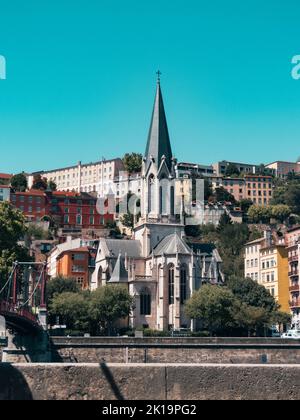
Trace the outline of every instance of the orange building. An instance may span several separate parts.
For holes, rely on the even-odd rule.
[[[57,275],[74,278],[79,286],[84,290],[89,289],[90,279],[91,274],[95,267],[95,255],[96,251],[92,248],[86,247],[82,247],[76,249],[68,250],[61,253],[57,258]]]

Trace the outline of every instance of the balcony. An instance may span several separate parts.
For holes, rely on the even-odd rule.
[[[299,308],[300,306],[300,298],[296,298],[298,299],[295,299],[289,302],[290,306],[290,308]]]
[[[292,277],[299,276],[299,271],[297,268],[296,270],[290,271],[288,274],[289,277]]]
[[[289,288],[289,291],[292,292],[296,292],[300,291],[300,284],[293,284],[295,285],[291,285]]]
[[[288,261],[290,262],[299,261],[299,256],[297,255],[292,256],[288,257]]]

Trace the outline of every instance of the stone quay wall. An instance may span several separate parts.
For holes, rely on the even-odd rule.
[[[91,338],[51,338],[52,362],[81,363],[98,363],[102,362],[111,363],[215,363],[238,364],[244,363],[251,364],[300,364],[300,340],[263,339],[239,338],[214,338],[210,339],[194,338],[126,338],[95,337]]]
[[[271,365],[177,364],[103,364],[0,364],[0,400],[148,400],[287,400],[300,400],[300,365]]]

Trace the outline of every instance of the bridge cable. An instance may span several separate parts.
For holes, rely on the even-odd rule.
[[[42,270],[40,274],[39,278],[31,294],[27,300],[27,301],[20,305],[19,304],[19,308],[21,308],[27,305],[28,304],[35,293],[41,281],[43,273],[44,270]]]
[[[16,270],[16,265],[15,265],[13,270],[10,275],[7,281],[3,287],[0,291],[0,295],[1,295],[7,286],[11,281],[14,274],[15,268]]]

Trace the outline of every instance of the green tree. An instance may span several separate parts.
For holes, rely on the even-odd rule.
[[[28,250],[18,244],[19,241],[24,238],[27,228],[26,229],[25,219],[21,211],[13,207],[7,202],[2,202],[0,205],[0,287],[8,276],[10,271],[12,270],[13,263],[18,260],[29,260]]]
[[[275,219],[282,223],[284,223],[290,216],[292,212],[290,207],[286,205],[282,204],[277,204],[279,205],[274,205],[270,207],[271,211],[271,217]]]
[[[212,334],[217,334],[224,331],[224,330],[233,328],[234,324],[233,313],[233,309],[235,306],[235,298],[233,294],[230,290],[219,286],[205,285],[195,292],[186,304],[185,311],[186,315],[190,318],[200,321],[202,325],[202,329],[207,330]]]
[[[247,213],[249,209],[253,204],[253,202],[249,199],[242,199],[241,201],[240,199],[239,205],[241,209],[244,213]]]
[[[215,200],[218,202],[228,202],[235,203],[235,199],[233,195],[228,192],[224,187],[219,187],[215,189],[215,194],[214,192]]]
[[[128,172],[131,174],[133,173],[137,173],[141,172],[142,166],[142,159],[143,159],[141,154],[136,153],[132,152],[134,153],[126,153],[123,158],[123,163],[126,170]]]
[[[52,191],[56,191],[57,190],[57,186],[55,182],[52,180],[51,179],[48,183],[48,187],[46,187]]]
[[[238,299],[250,306],[264,309],[270,314],[278,310],[278,305],[273,297],[266,288],[249,278],[240,278],[232,276],[228,279],[227,284],[228,287]]]
[[[231,163],[229,163],[226,168],[225,172],[225,176],[230,177],[236,177],[240,175],[240,172],[238,168],[235,164]]]
[[[269,223],[272,215],[271,214],[271,210],[269,206],[262,206],[254,205],[249,208],[248,213],[248,217],[251,222],[256,223]]]
[[[85,331],[89,331],[90,327],[89,312],[89,302],[86,294],[82,293],[64,292],[60,294],[54,294],[49,307],[51,317],[60,317],[60,322],[66,325],[68,329],[78,330],[83,332]]]
[[[98,331],[101,330],[109,334],[111,333],[115,322],[121,319],[124,319],[129,316],[133,306],[133,297],[128,292],[126,288],[121,285],[108,285],[99,288],[91,293],[89,309],[89,316],[91,320],[96,327]]]
[[[18,192],[22,192],[26,191],[27,187],[27,180],[26,176],[23,171],[23,173],[15,174],[11,179],[11,186],[14,190]]]
[[[227,212],[225,212],[221,215],[217,229],[218,232],[220,232],[226,227],[233,224],[231,217],[229,216]]]
[[[54,296],[59,295],[66,292],[72,293],[76,293],[80,292],[80,288],[75,279],[73,278],[61,276],[56,276],[58,277],[53,278],[47,282],[46,295],[46,299],[49,304],[52,300]]]
[[[43,177],[39,174],[38,174],[34,176],[32,188],[38,190],[46,190],[48,185],[47,183],[47,179]]]
[[[123,226],[124,226],[132,230],[134,226],[134,215],[128,213],[121,216],[120,220]]]

